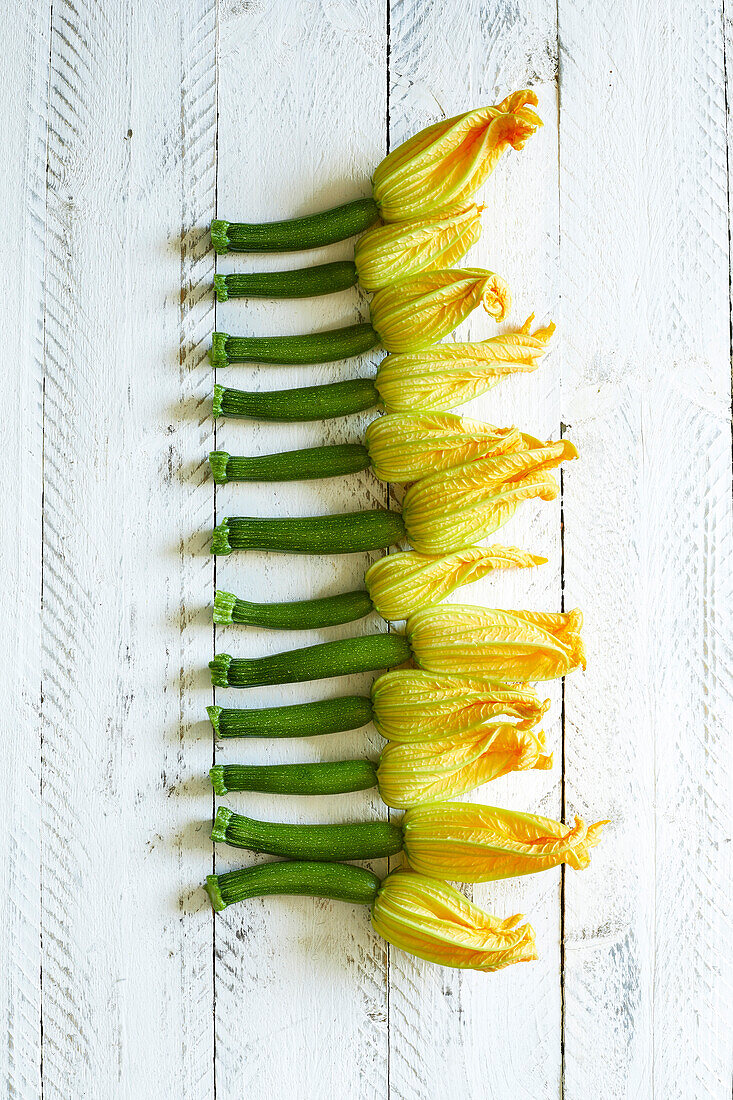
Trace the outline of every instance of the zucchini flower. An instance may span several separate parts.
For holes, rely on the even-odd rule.
[[[460,213],[444,218],[375,227],[367,231],[357,242],[353,261],[338,261],[307,268],[277,272],[256,272],[214,276],[214,288],[218,302],[238,298],[302,298],[327,294],[350,288],[358,283],[368,292],[374,292],[399,280],[414,276],[423,271],[448,268],[462,258],[480,237],[482,208],[472,205]]]
[[[605,821],[588,826],[577,816],[573,827],[540,816],[470,803],[444,803],[439,805],[417,806],[407,811],[402,822],[405,853],[411,867],[418,872],[437,877],[449,874],[452,879],[464,882],[480,882],[519,876],[551,868],[564,863],[575,869],[585,869],[590,863],[589,849],[598,844]]]
[[[216,764],[209,773],[216,794],[222,796],[232,791],[253,791],[282,794],[312,795],[333,794],[378,787],[381,798],[388,806],[403,809],[426,802],[441,801],[463,793],[512,771],[551,768],[552,756],[545,754],[544,733],[518,729],[515,725],[494,724],[477,733],[463,735],[450,739],[407,744],[388,744],[382,751],[378,765],[367,759],[352,759],[330,762],[267,765]]]
[[[547,501],[556,499],[560,488],[548,470],[578,456],[570,440],[544,443],[536,442],[534,447],[478,460],[424,477],[409,488],[403,501],[402,516],[407,536],[414,549],[424,553],[448,553],[476,542],[490,535],[510,519],[522,501],[537,498]]]
[[[532,315],[518,332],[496,336],[482,342],[440,344],[423,351],[388,355],[380,364],[374,384],[387,412],[408,412],[418,409],[423,412],[449,409],[480,396],[504,377],[514,373],[535,371],[555,329],[554,323],[530,333]]]
[[[424,349],[452,331],[480,304],[497,323],[503,320],[511,304],[509,288],[499,276],[483,269],[466,268],[424,272],[375,292],[370,305],[371,323],[362,323],[335,330],[296,336],[240,337],[218,332],[212,333],[211,362],[216,367],[245,362],[292,364],[323,363],[358,355],[380,345],[387,351],[402,352]]]
[[[518,962],[530,961],[537,958],[533,928],[529,924],[521,924],[521,914],[502,921],[486,913],[445,882],[422,876],[408,870],[396,870],[385,879],[372,906],[372,924],[375,930],[392,945],[427,961],[450,967],[490,972]]]
[[[409,743],[486,733],[503,725],[514,724],[518,730],[530,729],[538,724],[549,707],[549,700],[541,701],[534,689],[526,684],[495,684],[477,677],[466,677],[413,670],[397,670],[380,675],[372,685],[371,696],[340,696],[311,702],[255,709],[207,707],[216,738],[262,737],[275,738],[308,737],[357,729],[373,721],[383,737],[394,742]]]
[[[479,668],[489,678],[500,681],[543,681],[563,676],[580,667],[585,669],[585,655],[580,633],[583,613],[576,609],[567,614],[538,613],[526,611],[507,611],[479,606],[448,604],[424,608],[408,619],[407,632],[416,662],[430,671],[470,674]]]
[[[428,127],[390,153],[378,166],[373,176],[373,197],[360,199],[320,213],[290,220],[270,223],[236,223],[217,218],[211,225],[212,244],[217,252],[275,252],[298,251],[324,246],[360,233],[381,218],[385,222],[441,217],[465,211],[467,202],[493,171],[502,154],[510,146],[519,151],[542,123],[531,107],[538,103],[533,91],[523,90],[510,95],[498,105],[476,109]]]
[[[329,642],[259,658],[234,658],[221,652],[209,663],[213,685],[219,687],[248,687],[304,681],[392,667],[411,660],[428,672],[468,674],[496,681],[539,681],[563,676],[586,664],[580,633],[582,614],[577,610],[564,614],[536,613],[524,611],[506,611],[475,606],[448,604],[425,608],[408,618],[405,633],[381,633]]]
[[[508,521],[522,501],[534,498],[553,500],[560,490],[549,469],[577,456],[576,448],[567,440],[543,444],[524,435],[525,449],[489,456],[426,476],[411,486],[405,496],[401,513],[383,509],[299,519],[279,518],[231,517],[223,520],[213,532],[211,551],[219,556],[237,550],[260,550],[326,554],[358,552],[384,548],[407,539],[415,550],[424,555],[446,555],[473,546]],[[224,460],[227,479],[229,474],[229,455]]]
[[[377,772],[378,785],[381,798],[390,807],[402,809],[430,802],[439,802],[468,792],[490,781],[512,772],[534,769],[546,770],[552,768],[552,755],[545,752],[544,733],[523,730],[514,725],[497,724],[477,733],[460,735],[449,739],[403,744],[390,743],[382,751]]]
[[[371,717],[382,736],[393,742],[410,743],[482,734],[513,723],[518,730],[529,730],[540,722],[550,705],[549,700],[541,701],[535,690],[527,684],[497,684],[476,676],[466,676],[411,670],[395,670],[379,676],[371,687]]]
[[[465,255],[481,236],[481,215],[483,208],[470,204],[463,210],[450,216],[399,224],[383,225],[369,229],[356,244],[354,261],[360,284],[366,291],[373,292],[421,272],[450,268]]]
[[[386,555],[369,568],[365,576],[366,589],[308,600],[278,603],[256,603],[240,599],[231,593],[220,590],[215,591],[213,618],[215,623],[225,625],[234,623],[282,629],[310,629],[335,625],[356,620],[374,611],[387,621],[406,619],[417,610],[443,599],[458,587],[470,583],[495,570],[515,567],[526,568],[544,563],[547,559],[522,552],[516,548],[497,546],[475,547],[444,557],[431,557],[408,551]]]
[[[530,449],[537,441],[512,427],[504,428],[448,413],[395,413],[379,417],[367,427],[364,444],[336,444],[259,456],[233,456],[224,451],[210,452],[209,461],[216,484],[238,481],[306,480],[347,474],[371,467],[377,479],[388,482],[403,483],[480,458]]]
[[[488,547],[472,547],[443,557],[420,554],[414,551],[386,555],[371,566],[364,577],[375,609],[385,620],[392,621],[408,618],[417,611],[443,600],[458,587],[471,583],[498,569],[531,567],[545,563],[547,559],[521,551],[517,548],[496,545]]]
[[[474,110],[428,127],[392,151],[378,166],[373,176],[373,194],[383,221],[400,221],[455,212],[461,209],[494,169],[503,152],[510,146],[519,151],[542,123],[528,105],[537,106],[537,97],[532,91],[525,90],[514,93],[496,106]]]
[[[577,816],[573,827],[536,815],[472,803],[444,802],[414,806],[406,811],[400,825],[383,820],[331,825],[295,825],[260,821],[239,815],[225,807],[218,808],[212,831],[212,839],[236,847],[288,857],[318,860],[350,860],[378,858],[403,851],[410,867],[421,874],[463,882],[482,882],[530,874],[566,863],[574,869],[585,869],[590,863],[589,849],[599,843],[605,820],[588,826]]]
[[[447,410],[477,397],[511,374],[535,371],[555,328],[553,323],[530,334],[531,316],[519,331],[493,337],[482,342],[438,344],[424,351],[391,355],[382,360],[375,379],[357,378],[335,383],[266,392],[247,391],[215,385],[212,415],[244,419],[289,422],[329,419],[381,406],[389,412],[422,412]]]
[[[422,959],[449,967],[493,971],[515,963],[537,959],[533,929],[528,924],[520,925],[521,916],[517,915],[502,921],[483,911],[446,883],[403,870],[391,873],[383,881],[366,869],[340,863],[291,860],[268,863],[207,877],[206,888],[215,912],[248,898],[279,894],[287,894],[323,897],[355,904],[370,905],[373,928],[390,943]]]

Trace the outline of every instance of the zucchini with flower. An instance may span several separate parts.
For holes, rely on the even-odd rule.
[[[518,331],[492,337],[482,342],[439,344],[423,351],[389,355],[383,359],[374,378],[357,378],[335,383],[273,391],[256,392],[215,385],[213,401],[213,416],[292,422],[333,418],[378,407],[388,412],[442,412],[476,398],[510,375],[535,371],[555,329],[552,323],[530,332],[533,316]]]
[[[278,861],[207,877],[206,888],[215,912],[250,898],[272,895],[306,895],[370,906],[372,926],[389,943],[422,959],[445,966],[490,972],[512,964],[537,959],[533,929],[517,915],[501,920],[483,911],[448,884],[407,870],[394,871],[382,880],[366,869],[335,862]]]
[[[383,509],[307,518],[226,517],[213,531],[211,552],[219,555],[238,550],[263,550],[301,553],[338,554],[383,549],[406,539],[417,552],[428,555],[446,555],[475,545],[507,522],[523,501],[537,498],[548,501],[556,498],[560,488],[549,470],[578,455],[571,442],[565,439],[504,454],[492,455],[428,475],[410,486],[403,500],[401,513]]]
[[[512,724],[494,724],[481,731],[408,744],[389,743],[382,751],[378,762],[364,759],[309,763],[265,765],[224,764],[214,766],[209,773],[215,792],[222,796],[234,791],[256,791],[281,794],[332,794],[377,787],[381,798],[390,807],[404,809],[426,802],[443,801],[465,793],[511,772],[535,769],[547,770],[552,766],[552,755],[547,753],[543,731],[523,730]]]
[[[424,271],[448,268],[461,260],[481,235],[481,208],[471,204],[464,210],[448,217],[374,227],[363,234],[357,243],[353,261],[338,261],[307,268],[277,272],[256,272],[214,276],[214,287],[218,302],[224,302],[236,298],[299,298],[321,295],[343,290],[358,284],[368,292],[374,292],[402,279],[408,278]]]
[[[396,666],[409,661],[428,672],[472,675],[502,682],[542,681],[560,677],[586,665],[581,635],[582,615],[579,610],[559,614],[491,609],[473,605],[441,604],[421,609],[407,620],[405,633],[380,633],[328,642],[258,658],[235,658],[222,652],[209,663],[214,687],[249,687],[314,680]]]
[[[599,843],[605,820],[588,826],[577,816],[573,827],[542,816],[473,803],[441,802],[415,806],[406,811],[400,824],[378,821],[325,825],[303,825],[261,821],[240,815],[225,807],[219,807],[212,830],[212,839],[235,847],[287,857],[317,861],[371,859],[403,852],[408,865],[420,874],[463,882],[485,882],[535,873],[564,864],[580,870],[590,865],[590,849]]]
[[[484,269],[465,268],[429,271],[376,291],[370,303],[370,322],[311,334],[288,336],[233,336],[220,332],[213,333],[210,360],[216,368],[233,363],[256,362],[287,364],[324,363],[357,355],[379,346],[388,351],[405,352],[427,348],[452,331],[480,304],[497,323],[505,318],[511,303],[509,288],[500,276]]]
[[[310,629],[336,625],[356,620],[374,611],[387,621],[404,620],[419,610],[444,599],[457,588],[473,582],[494,571],[510,568],[527,568],[545,563],[547,559],[523,552],[517,548],[496,545],[488,547],[474,547],[441,557],[424,555],[409,551],[386,555],[373,564],[365,574],[365,589],[302,601],[267,603],[247,601],[219,589],[215,593],[213,620],[220,626],[234,623],[282,629]]]
[[[299,251],[324,246],[360,233],[381,218],[384,222],[405,221],[446,216],[460,212],[493,171],[504,151],[511,147],[518,151],[543,123],[531,108],[538,103],[532,90],[521,90],[510,95],[497,105],[472,110],[427,127],[392,151],[377,167],[372,180],[372,195],[314,215],[272,223],[236,223],[217,218],[211,225],[212,241],[217,252],[270,252]]]
[[[343,696],[304,703],[255,709],[207,707],[216,738],[262,737],[277,738],[308,737],[357,729],[372,721],[384,739],[403,744],[486,733],[508,725],[524,731],[537,726],[549,707],[549,700],[542,701],[533,687],[523,683],[501,684],[476,676],[426,672],[421,670],[396,670],[383,674],[374,681],[369,696]]]
[[[215,482],[307,480],[347,474],[371,467],[376,477],[385,482],[406,483],[477,459],[540,447],[543,443],[513,427],[498,428],[491,424],[449,413],[391,413],[371,421],[366,431],[364,444],[336,444],[260,456],[233,456],[224,451],[210,452],[209,461]]]

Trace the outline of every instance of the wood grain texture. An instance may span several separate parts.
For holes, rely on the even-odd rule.
[[[722,1098],[730,1092],[730,916],[730,603],[731,553],[728,251],[723,48],[718,4],[670,4],[654,11],[635,5],[594,13],[560,2],[561,63],[560,174],[564,344],[563,411],[583,457],[565,476],[565,572],[568,600],[587,609],[588,676],[567,682],[567,810],[612,817],[613,824],[594,861],[604,890],[588,875],[568,874],[566,883],[565,1094],[568,1100],[596,1095]]]
[[[136,1097],[169,1092],[196,1098],[211,1090],[213,1078],[211,912],[188,901],[208,850],[200,821],[209,815],[210,799],[203,778],[211,739],[198,718],[208,695],[200,669],[208,654],[211,632],[199,610],[209,597],[212,571],[203,534],[213,515],[200,457],[211,436],[210,418],[202,409],[211,381],[200,352],[214,313],[198,292],[205,274],[212,277],[204,228],[214,208],[215,30],[213,5],[164,3],[146,9],[134,4],[74,5],[61,1],[53,8],[48,156],[43,665],[43,1096]]]
[[[38,1095],[41,1075],[40,980],[41,833],[40,814],[41,680],[38,657],[41,640],[41,540],[43,445],[43,292],[46,145],[46,110],[48,90],[49,4],[30,0],[0,14],[0,48],[5,59],[0,84],[6,166],[0,177],[0,195],[5,213],[0,223],[0,243],[8,264],[2,299],[2,326],[5,337],[5,409],[0,428],[0,474],[5,491],[4,513],[0,531],[3,576],[0,588],[0,613],[3,625],[0,655],[3,718],[0,748],[3,791],[0,801],[0,928],[3,961],[0,967],[0,1092],[13,1099]]]
[[[463,0],[455,4],[420,5],[393,1],[390,10],[390,140],[392,148],[423,126],[476,105],[497,102],[512,90],[533,85],[540,98],[539,111],[546,125],[520,153],[507,153],[478,196],[485,205],[483,236],[465,262],[495,270],[507,279],[515,297],[508,328],[517,327],[534,311],[539,324],[556,316],[559,290],[557,278],[557,119],[554,9],[543,3],[514,7]],[[397,950],[390,953],[390,1095],[418,1100],[439,1096],[457,1100],[510,1100],[559,1096],[561,1065],[560,940],[559,872],[511,882],[474,886],[471,896],[485,908],[501,916],[522,911],[536,928],[540,960],[491,976],[426,965]],[[546,556],[550,563],[536,570],[502,573],[457,592],[453,598],[495,606],[556,610],[560,608],[560,501],[527,506],[491,539]],[[547,440],[561,435],[558,358],[551,354],[537,373],[508,381],[460,411],[498,425],[514,424]],[[543,685],[543,694],[554,702],[545,727],[555,758],[554,770],[511,775],[472,794],[472,800],[560,816],[561,768],[560,685]],[[455,335],[460,339],[482,339],[494,334],[496,326],[479,310]]]
[[[222,4],[220,14],[218,215],[232,220],[270,220],[314,211],[369,193],[369,175],[385,152],[385,7],[375,0],[299,2],[278,1],[265,5]],[[216,923],[217,1097],[354,1095],[367,1100],[387,1095],[386,948],[370,928],[367,909],[304,897],[254,900],[221,913]],[[217,584],[248,599],[299,599],[354,589],[362,583],[368,555],[333,558],[264,554],[236,554],[217,561]],[[217,515],[312,515],[367,508],[384,502],[384,488],[368,472],[323,482],[278,484],[236,484],[217,489]],[[365,302],[352,290],[326,298],[287,302],[235,301],[217,307],[217,327],[234,335],[305,332],[352,323],[365,314]],[[233,453],[254,454],[360,438],[367,417],[282,426],[222,420],[217,427],[217,445]],[[274,742],[223,743],[216,754],[220,762],[283,762],[354,757],[376,752],[376,733],[363,730],[337,736]],[[243,812],[270,819],[332,821],[387,815],[374,791],[334,797],[229,796],[228,803]],[[374,357],[316,367],[234,366],[218,373],[220,382],[246,389],[266,389],[319,383],[373,372]],[[252,656],[384,628],[374,616],[360,623],[322,631],[275,632],[243,627],[217,628],[218,650]],[[217,691],[219,704],[257,706],[368,690],[371,677],[363,676],[245,692]],[[219,259],[219,272],[283,269],[353,256],[353,239],[326,250],[278,256],[227,256]],[[245,865],[255,857],[218,846],[217,869]]]

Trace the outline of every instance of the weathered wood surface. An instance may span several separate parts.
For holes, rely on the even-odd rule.
[[[731,27],[708,0],[655,6],[461,0],[306,0],[78,3],[25,0],[0,12],[6,170],[2,173],[6,356],[3,432],[3,682],[0,1014],[4,1022],[0,1082],[9,1098],[336,1097],[467,1100],[729,1097],[731,1064],[730,868],[731,578],[730,321],[726,83]],[[253,219],[298,214],[368,192],[368,173],[388,149],[425,124],[528,84],[537,88],[545,127],[520,155],[509,155],[485,188],[485,233],[470,259],[503,273],[516,291],[512,324],[532,313],[559,322],[557,345],[537,375],[517,378],[465,409],[469,414],[576,441],[582,457],[565,471],[561,501],[525,509],[501,537],[552,559],[542,570],[480,582],[468,598],[496,605],[585,609],[590,669],[549,690],[554,771],[507,777],[476,798],[544,812],[614,820],[589,870],[474,887],[475,900],[499,913],[524,911],[536,926],[541,960],[488,977],[434,968],[389,948],[372,933],[365,910],[302,898],[251,902],[213,919],[199,885],[215,859],[206,834],[213,802],[205,777],[214,749],[203,709],[213,696],[203,669],[214,648],[251,655],[289,647],[304,636],[233,628],[211,631],[212,585],[274,599],[340,591],[359,582],[367,556],[328,561],[267,555],[210,560],[206,536],[216,513],[311,514],[384,504],[388,493],[368,473],[321,484],[225,487],[214,494],[203,458],[212,445],[249,454],[359,437],[366,418],[284,427],[210,420],[209,332],[294,332],[345,324],[367,305],[355,291],[308,302],[212,304],[210,285],[215,266],[206,228],[213,214]],[[333,759],[378,749],[369,729],[324,739],[217,746],[219,761]],[[230,804],[264,817],[314,821],[387,814],[373,791],[328,799],[230,798]],[[329,380],[373,369],[375,358],[315,368],[232,367],[218,379],[253,389]],[[369,686],[361,677],[248,693],[247,704],[302,700]],[[277,268],[351,255],[348,241],[321,254],[219,259],[219,271]],[[376,621],[305,634],[305,643],[383,627]],[[488,318],[473,317],[458,335],[490,335]],[[216,867],[243,865],[247,855],[218,850]]]

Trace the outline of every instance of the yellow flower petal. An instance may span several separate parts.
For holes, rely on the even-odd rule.
[[[476,398],[492,387],[503,377],[513,373],[535,371],[556,327],[551,323],[530,335],[531,316],[519,331],[493,337],[483,342],[440,344],[422,351],[387,355],[378,368],[375,384],[387,412],[434,411],[446,410]]]
[[[493,425],[448,413],[395,413],[379,417],[369,425],[365,434],[365,440],[374,473],[382,481],[403,483],[484,457],[529,448],[525,438],[515,427],[498,428]]]
[[[542,123],[528,105],[537,105],[536,95],[530,89],[514,93],[497,105],[478,109],[459,115],[426,128],[391,152],[378,166],[373,176],[373,195],[384,221],[398,221],[459,211],[494,169],[503,152],[510,146],[519,150]]]
[[[375,725],[384,738],[397,742],[407,743],[487,731],[513,722],[519,729],[529,729],[539,723],[549,707],[549,700],[541,701],[535,690],[526,684],[494,684],[477,676],[430,673],[420,670],[395,670],[382,675],[374,681],[371,693]]]
[[[486,730],[447,739],[405,744],[390,743],[382,751],[377,774],[381,797],[388,806],[404,809],[418,804],[444,800],[466,792],[512,771],[551,768],[553,758],[545,753],[544,733],[521,729],[514,725],[496,724]]]
[[[428,347],[450,332],[480,304],[498,322],[504,319],[511,303],[510,293],[506,283],[494,273],[481,269],[464,268],[425,272],[412,278],[403,280],[376,292],[370,306],[370,318],[384,349],[396,352],[414,351]]]
[[[423,555],[413,551],[389,554],[375,562],[366,572],[365,582],[376,611],[386,620],[406,619],[416,611],[442,600],[458,587],[472,582],[496,569],[527,568],[544,563],[547,559],[523,552],[517,548],[496,545],[488,547],[472,547],[444,557]]]
[[[366,231],[356,243],[354,260],[360,283],[365,290],[372,292],[425,270],[449,268],[465,255],[481,234],[481,208],[472,204],[465,211],[448,217],[398,224],[380,225]]]
[[[576,869],[582,869],[590,863],[589,849],[599,842],[605,820],[588,827],[577,816],[573,827],[540,816],[476,804],[455,802],[418,806],[407,811],[402,821],[406,854],[411,867],[421,873],[441,878],[449,876],[456,881],[478,882],[529,874],[565,863]]]
[[[567,614],[536,613],[485,608],[480,606],[447,604],[423,608],[408,620],[406,630],[416,663],[428,671],[479,674],[496,681],[541,681],[563,676],[577,668],[585,668],[585,657],[580,632],[583,614],[577,609]]]
[[[534,498],[553,500],[560,490],[549,469],[578,456],[575,448],[567,439],[501,455],[491,456],[425,477],[410,487],[403,501],[403,516],[409,541],[417,551],[428,554],[445,554],[472,545],[491,534],[508,520],[522,501]]]
[[[536,959],[534,932],[529,924],[520,924],[521,916],[515,915],[503,921],[483,911],[446,883],[425,877],[408,870],[397,870],[385,878],[373,904],[371,918],[374,929],[391,944],[421,958],[444,966],[491,971],[522,961]]]

